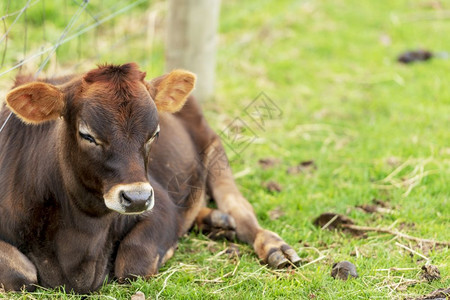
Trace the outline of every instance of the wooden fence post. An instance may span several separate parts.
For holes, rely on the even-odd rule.
[[[166,43],[166,70],[169,71],[179,67],[191,71],[197,75],[197,83],[193,95],[200,101],[204,101],[212,97],[214,93],[215,69],[215,63],[217,36],[216,34],[218,23],[220,7],[220,0],[168,0],[168,21]]]

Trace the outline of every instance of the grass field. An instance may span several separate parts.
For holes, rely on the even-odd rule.
[[[399,299],[419,297],[439,288],[450,288],[450,247],[419,243],[382,232],[369,232],[364,239],[338,230],[324,230],[313,225],[314,219],[326,211],[345,215],[361,226],[384,227],[417,237],[450,242],[450,71],[450,4],[437,0],[404,0],[382,1],[332,0],[309,1],[279,0],[244,1],[230,0],[222,2],[217,74],[217,92],[214,100],[204,104],[205,114],[213,127],[220,133],[239,117],[248,127],[246,133],[250,141],[244,150],[233,145],[227,149],[240,189],[253,205],[262,226],[280,234],[305,259],[301,267],[275,271],[261,265],[250,246],[237,243],[239,256],[227,255],[230,242],[210,240],[196,232],[182,238],[178,251],[155,278],[139,280],[128,285],[110,284],[84,299],[127,299],[139,290],[151,299]],[[132,49],[122,46],[112,53],[100,52],[98,61],[125,62],[131,57],[155,76],[163,71],[163,34],[156,34],[151,53],[139,53],[140,38],[131,39]],[[62,291],[42,289],[35,293],[0,294],[0,298],[31,299],[61,298],[65,299],[80,298]],[[333,262],[347,260],[356,265],[359,277],[347,281],[335,280],[330,275]],[[407,65],[398,63],[396,58],[403,50],[428,49],[439,54],[430,60]],[[437,265],[442,278],[431,282],[421,279],[421,267],[426,264]],[[275,110],[254,121],[254,105],[264,100]],[[369,214],[357,206],[372,204],[373,199],[381,200],[387,206]],[[71,65],[70,54],[58,51],[60,65]],[[278,182],[282,191],[268,191],[264,184],[270,181]],[[274,166],[263,169],[258,160],[273,158]],[[138,6],[134,19],[144,18],[145,7]],[[165,6],[159,0],[156,4],[163,19]]]

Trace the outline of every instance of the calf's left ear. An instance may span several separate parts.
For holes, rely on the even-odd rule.
[[[9,108],[20,118],[27,123],[36,124],[51,120],[57,119],[62,114],[64,107],[64,94],[55,86],[42,82],[33,82],[17,87],[9,92],[6,97],[6,101]]]
[[[183,106],[192,90],[194,89],[196,77],[193,73],[183,70],[175,70],[167,74],[156,78],[147,83],[147,87],[157,107],[158,111],[163,112],[168,112],[173,113],[179,111]]]

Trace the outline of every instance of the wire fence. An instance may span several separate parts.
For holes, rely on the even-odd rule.
[[[155,29],[158,25],[158,15],[163,9],[163,2],[159,0],[152,1],[144,0],[99,0],[95,1],[81,0],[2,0],[0,4],[0,90],[1,102],[6,91],[11,87],[13,78],[19,73],[32,74],[36,77],[62,75],[91,67],[97,63],[108,61],[115,62],[135,61],[148,66],[162,55],[162,45],[155,51]]]

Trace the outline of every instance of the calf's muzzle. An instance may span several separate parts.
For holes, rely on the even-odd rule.
[[[104,196],[105,205],[110,209],[118,212],[124,214],[136,214],[144,212],[152,209],[154,205],[154,193],[153,189],[149,183],[137,182],[138,183],[123,184],[119,184],[112,187]]]
[[[149,206],[153,203],[153,189],[142,189],[140,190],[133,190],[129,191],[123,190],[120,193],[120,201],[122,205],[125,209],[127,213],[131,213],[135,212],[138,213],[144,211],[146,211]]]

